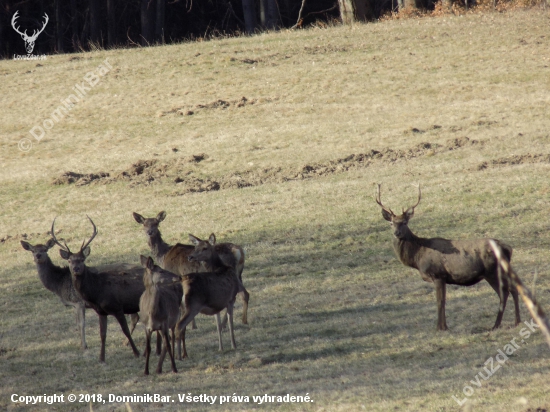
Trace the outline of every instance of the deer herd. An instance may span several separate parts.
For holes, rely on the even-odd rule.
[[[218,332],[219,350],[223,351],[222,330],[228,324],[232,349],[236,349],[233,320],[233,309],[237,294],[243,298],[242,322],[246,325],[249,296],[242,279],[245,257],[244,248],[232,243],[217,243],[214,233],[206,241],[189,234],[190,245],[182,244],[169,245],[162,238],[158,225],[167,217],[163,210],[156,217],[146,218],[137,213],[133,213],[134,220],[143,227],[152,256],[140,256],[140,265],[121,263],[92,267],[85,265],[90,252],[90,244],[99,232],[92,219],[88,217],[93,229],[91,237],[82,243],[78,252],[72,252],[64,240],[62,244],[55,236],[55,218],[51,227],[51,238],[43,245],[21,241],[22,247],[32,253],[39,277],[45,287],[57,295],[65,305],[74,307],[83,350],[87,348],[85,336],[85,308],[91,308],[98,314],[101,344],[99,360],[104,363],[108,314],[116,318],[136,357],[140,356],[131,334],[139,321],[144,325],[146,334],[145,362],[145,375],[149,374],[149,364],[152,332],[157,331],[156,353],[160,355],[156,372],[161,374],[164,357],[169,354],[172,371],[177,372],[175,357],[181,360],[188,357],[185,342],[185,331],[189,324],[196,328],[194,319],[199,313],[215,317]],[[438,309],[437,330],[447,330],[445,311],[446,285],[471,286],[485,279],[501,299],[499,309],[493,330],[500,326],[509,293],[514,299],[516,326],[520,323],[518,292],[511,282],[499,275],[499,263],[489,244],[489,239],[451,240],[440,238],[421,238],[412,233],[408,225],[422,197],[419,186],[417,203],[397,215],[382,203],[379,184],[375,201],[381,208],[383,218],[390,223],[393,233],[393,249],[403,265],[419,270],[423,280],[434,284]],[[47,253],[56,244],[59,248],[60,257],[68,262],[68,267],[55,266]],[[512,247],[493,239],[499,249],[500,254],[509,264],[512,254]],[[131,324],[129,328],[125,315],[130,315]],[[220,314],[225,308],[223,323]]]

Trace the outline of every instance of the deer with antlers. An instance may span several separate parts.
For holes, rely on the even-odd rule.
[[[185,315],[179,321],[176,327],[176,332],[182,339],[185,352],[185,333],[186,327],[198,313],[216,316],[219,341],[219,350],[223,351],[219,314],[223,309],[227,310],[232,349],[236,349],[233,326],[233,307],[236,296],[239,291],[239,282],[234,263],[227,263],[222,260],[214,245],[207,241],[200,239],[190,234],[189,239],[195,246],[194,252],[189,255],[188,260],[195,262],[204,262],[209,272],[186,274],[182,279],[184,294]],[[239,260],[238,254],[234,259]]]
[[[116,318],[129,342],[135,356],[139,358],[139,352],[132,339],[125,316],[125,314],[137,314],[139,310],[139,300],[145,289],[143,281],[143,268],[130,265],[111,265],[111,269],[101,271],[96,268],[89,267],[84,263],[90,252],[90,244],[98,233],[97,228],[93,221],[87,216],[93,227],[93,233],[89,240],[83,242],[78,253],[72,253],[66,243],[62,244],[56,239],[54,230],[55,218],[52,224],[51,233],[54,241],[60,248],[60,254],[62,258],[68,261],[74,288],[88,305],[95,310],[99,317],[100,335],[101,341],[100,362],[105,362],[105,346],[107,327],[107,316],[111,315]]]
[[[421,238],[412,233],[408,225],[421,199],[420,187],[418,187],[418,200],[416,204],[403,211],[401,215],[397,215],[390,209],[382,204],[379,183],[375,202],[382,208],[382,217],[390,223],[394,234],[393,244],[394,250],[400,261],[405,265],[418,270],[425,281],[434,283],[438,307],[438,330],[447,330],[445,313],[446,285],[450,284],[462,286],[471,286],[485,279],[495,291],[500,299],[500,307],[493,330],[500,326],[508,297],[510,292],[514,300],[515,309],[516,325],[521,322],[519,308],[518,293],[515,287],[506,279],[502,279],[502,285],[499,281],[497,261],[489,243],[489,239],[451,240],[440,238]],[[505,259],[509,262],[512,255],[512,247],[494,239],[503,252]]]
[[[174,273],[182,276],[191,273],[205,272],[207,269],[197,261],[191,261],[187,258],[195,249],[194,245],[177,244],[172,246],[166,243],[162,238],[159,228],[160,223],[166,218],[166,211],[162,211],[154,218],[146,218],[139,214],[134,212],[133,216],[136,222],[142,225],[148,240],[148,244],[155,259],[162,268]],[[242,297],[243,301],[243,309],[242,322],[247,325],[247,316],[249,297],[249,293],[242,283],[242,273],[244,268],[245,256],[244,250],[238,245],[231,243],[223,243],[215,244],[216,240],[214,236],[212,245],[215,245],[216,250],[221,260],[231,265],[235,264],[239,280],[239,293]],[[228,321],[224,318],[223,326]],[[194,319],[193,321],[193,329],[195,329]]]
[[[36,40],[38,36],[45,28],[49,20],[48,14],[44,13],[45,20],[41,29],[37,30],[35,29],[32,36],[28,36],[26,30],[24,32],[20,32],[19,27],[16,27],[16,21],[18,17],[18,11],[16,11],[13,16],[11,21],[13,29],[19,34],[20,34],[22,38],[25,42],[25,47],[28,54],[32,54],[35,44]]]

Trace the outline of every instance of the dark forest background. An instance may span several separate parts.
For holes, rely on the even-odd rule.
[[[17,10],[16,27],[30,35],[43,27],[46,13],[49,20],[43,31],[37,38],[33,55],[73,52],[96,48],[122,47],[168,43],[227,35],[252,34],[263,30],[294,27],[304,27],[316,22],[359,20],[363,21],[376,19],[384,13],[398,10],[403,7],[433,8],[433,0],[132,0],[21,0],[10,1],[2,0],[0,4],[0,57],[9,57],[15,54],[26,54],[25,45],[20,35],[12,27],[12,18]]]

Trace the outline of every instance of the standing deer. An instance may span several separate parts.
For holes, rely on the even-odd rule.
[[[204,272],[206,269],[199,263],[195,261],[191,261],[187,258],[196,248],[191,245],[178,244],[171,246],[163,241],[159,228],[159,224],[166,218],[166,211],[162,211],[154,218],[145,218],[141,215],[134,212],[133,216],[137,223],[142,224],[148,240],[148,244],[155,259],[162,268],[171,272],[182,276],[191,273]],[[239,280],[239,293],[243,299],[243,313],[242,320],[244,324],[247,324],[247,312],[248,308],[249,294],[242,284],[242,272],[244,268],[245,255],[243,250],[240,246],[230,243],[225,243],[215,244],[215,235],[213,241],[217,252],[222,261],[227,262],[231,265],[235,261]],[[193,329],[197,328],[195,327],[193,319]]]
[[[39,277],[45,288],[54,293],[59,297],[64,305],[74,307],[75,311],[76,319],[80,332],[82,349],[87,349],[85,334],[85,310],[86,304],[74,288],[71,277],[71,273],[68,267],[60,267],[53,264],[47,252],[55,245],[54,239],[49,239],[45,245],[40,244],[32,245],[25,241],[21,241],[22,247],[33,254],[34,261],[36,265]]]
[[[425,281],[434,283],[438,306],[438,330],[447,330],[445,312],[446,284],[452,284],[462,286],[471,286],[485,279],[500,297],[500,307],[493,330],[500,326],[509,293],[513,296],[515,308],[516,325],[520,324],[518,293],[515,287],[506,279],[502,280],[502,290],[499,281],[497,260],[489,244],[489,239],[455,240],[449,240],[441,238],[421,238],[414,235],[408,226],[409,219],[413,217],[415,208],[420,203],[421,197],[420,186],[417,203],[406,210],[400,215],[395,215],[393,211],[382,204],[380,196],[380,184],[378,184],[376,202],[382,209],[382,215],[384,219],[390,222],[394,236],[393,245],[395,253],[403,264],[418,270]],[[498,240],[494,240],[501,247],[506,259],[509,263],[512,255],[512,248]]]
[[[219,314],[223,309],[227,310],[232,349],[236,349],[233,326],[233,307],[236,296],[239,291],[239,280],[234,266],[226,264],[221,258],[213,245],[190,234],[189,240],[196,245],[193,253],[189,255],[189,261],[202,262],[212,271],[188,274],[182,277],[182,281],[184,292],[184,298],[185,314],[176,327],[177,334],[182,337],[185,352],[185,331],[186,327],[198,313],[212,316],[216,314],[219,343],[219,350],[223,351],[221,327],[219,320]],[[239,260],[237,255],[235,260]]]
[[[142,268],[135,270],[128,270],[128,265],[121,265],[121,269],[117,269],[114,265],[112,270],[102,271],[86,266],[85,261],[90,253],[90,244],[97,234],[97,229],[92,220],[88,217],[93,227],[93,234],[89,240],[83,242],[78,253],[72,253],[66,243],[62,245],[56,238],[54,232],[55,218],[52,224],[51,233],[54,241],[60,248],[60,254],[62,258],[68,261],[74,287],[86,303],[95,310],[99,317],[100,335],[101,341],[100,362],[105,362],[105,345],[107,329],[107,316],[112,314],[118,321],[122,330],[129,342],[135,356],[139,358],[139,353],[133,341],[124,314],[137,314],[139,310],[139,301],[144,289]]]
[[[155,265],[151,257],[147,258],[141,255],[140,258],[142,266],[146,269],[143,279],[145,290],[140,299],[139,305],[142,323],[145,325],[146,333],[146,361],[144,374],[149,375],[149,360],[151,349],[151,335],[153,331],[160,331],[164,341],[157,368],[156,373],[161,373],[164,360],[167,350],[169,353],[173,372],[177,373],[173,352],[175,333],[174,329],[179,317],[180,309],[183,293],[181,285],[181,277],[170,272],[166,271]],[[180,287],[177,291],[169,285],[165,286],[167,282],[175,284]],[[172,329],[172,349],[170,344],[168,330]]]

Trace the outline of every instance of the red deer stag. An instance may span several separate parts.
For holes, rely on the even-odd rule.
[[[71,306],[75,308],[76,321],[80,331],[82,349],[87,349],[85,334],[85,310],[86,304],[74,288],[71,277],[71,273],[68,267],[60,267],[54,264],[49,257],[48,252],[55,244],[54,239],[49,239],[45,245],[40,244],[32,245],[25,241],[21,241],[22,247],[33,254],[34,261],[36,265],[39,277],[44,287],[58,296],[63,304],[67,306]]]
[[[100,361],[105,363],[105,345],[107,329],[107,316],[112,314],[118,321],[122,330],[129,342],[135,356],[139,358],[139,353],[133,341],[124,314],[137,314],[139,310],[139,300],[144,291],[143,276],[143,269],[139,267],[139,271],[135,270],[114,269],[100,272],[97,268],[86,267],[85,261],[90,253],[90,244],[97,234],[97,229],[92,220],[88,217],[93,227],[93,234],[89,240],[83,242],[78,253],[71,252],[66,243],[62,245],[56,238],[54,232],[55,218],[52,224],[51,233],[54,241],[60,248],[60,254],[62,258],[68,261],[74,287],[86,303],[95,310],[99,317],[100,334],[101,342]],[[121,265],[121,267],[133,267],[128,265]]]
[[[417,203],[406,210],[400,215],[396,215],[393,211],[382,204],[380,196],[380,184],[378,184],[376,202],[382,209],[382,215],[384,219],[390,222],[394,234],[393,244],[394,250],[401,262],[405,265],[418,270],[425,281],[434,283],[438,307],[438,330],[447,330],[445,312],[446,290],[446,284],[452,284],[462,286],[471,286],[485,279],[500,297],[500,307],[493,330],[500,326],[509,293],[513,296],[515,308],[516,325],[521,322],[519,308],[518,293],[516,289],[507,279],[503,279],[502,295],[500,291],[497,260],[489,244],[489,239],[451,240],[440,238],[423,238],[415,236],[408,226],[409,219],[413,217],[415,208],[420,203],[421,197],[420,186]],[[495,240],[503,251],[505,258],[509,263],[512,255],[512,248],[499,241]]]
[[[196,248],[191,245],[178,244],[171,246],[163,241],[159,228],[159,224],[166,218],[166,211],[162,211],[154,218],[146,218],[139,214],[134,212],[133,216],[137,223],[142,224],[148,240],[148,244],[155,259],[162,268],[171,272],[182,276],[191,273],[204,272],[206,269],[200,263],[193,261],[189,261],[188,257]],[[244,267],[245,254],[243,250],[240,246],[230,243],[221,243],[215,245],[216,251],[223,262],[236,262],[236,266],[240,284],[239,291],[243,299],[243,313],[242,320],[244,324],[247,324],[247,312],[248,308],[249,294],[242,284],[242,274]],[[193,319],[193,330],[195,328]],[[212,244],[215,244],[215,235],[214,240]],[[224,325],[226,321],[224,318]]]
[[[184,298],[185,314],[176,327],[177,335],[182,337],[185,353],[185,331],[186,327],[198,313],[217,317],[219,344],[219,351],[223,350],[221,331],[221,326],[219,320],[219,312],[227,308],[232,349],[236,349],[233,326],[233,307],[236,295],[239,291],[239,281],[234,265],[228,265],[222,260],[213,245],[192,235],[189,235],[190,241],[196,245],[193,253],[189,255],[189,260],[196,262],[204,262],[207,268],[211,268],[210,272],[188,274],[182,277],[182,281],[184,292]],[[237,255],[235,260],[239,260]]]
[[[155,265],[151,257],[147,258],[141,255],[140,258],[142,266],[146,269],[143,279],[145,290],[140,299],[139,305],[140,309],[141,321],[145,325],[146,333],[146,361],[144,374],[149,375],[149,360],[151,349],[151,335],[153,331],[160,331],[164,341],[157,368],[156,373],[162,373],[162,367],[167,351],[168,351],[171,361],[172,372],[177,373],[173,352],[175,332],[174,329],[179,317],[183,291],[181,285],[181,277],[170,272],[166,271]],[[169,341],[168,329],[172,329],[172,348]],[[171,283],[179,286],[178,292],[168,285]]]

